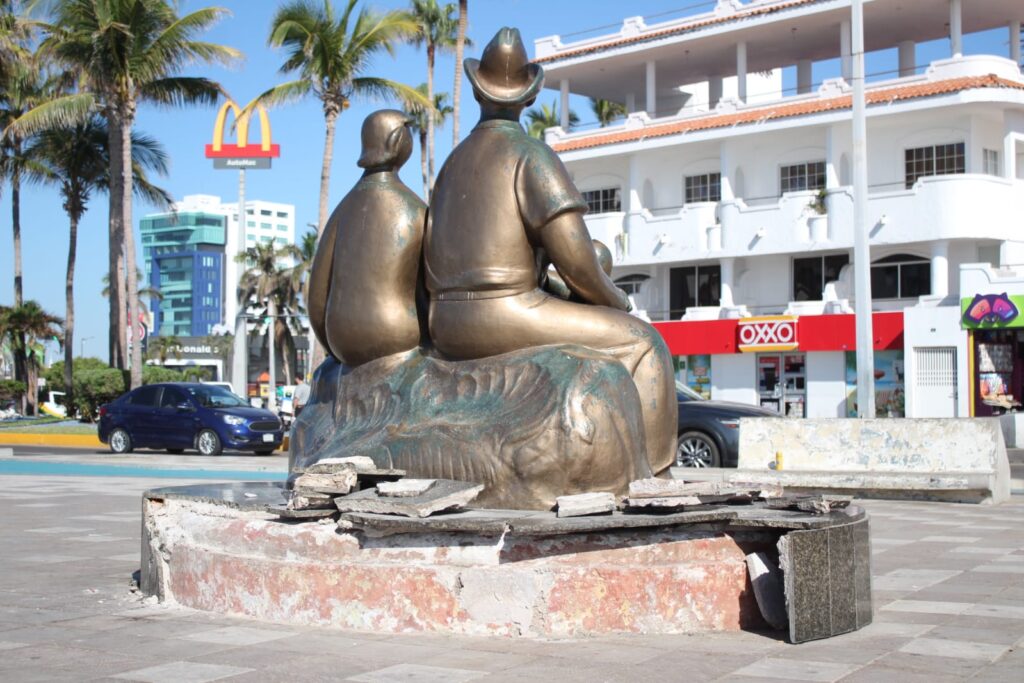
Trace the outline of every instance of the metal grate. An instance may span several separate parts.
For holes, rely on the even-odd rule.
[[[939,387],[952,389],[956,387],[957,380],[956,365],[956,350],[952,347],[939,347],[929,348],[915,348],[916,384],[920,387]]]
[[[268,421],[260,421],[254,422],[249,425],[250,430],[260,432],[268,432],[280,429],[280,424],[278,420]]]

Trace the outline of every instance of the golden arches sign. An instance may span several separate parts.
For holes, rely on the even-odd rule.
[[[279,145],[272,143],[270,122],[268,115],[263,105],[258,105],[252,110],[246,111],[240,109],[236,103],[229,100],[220,107],[214,125],[212,144],[206,145],[206,157],[216,159],[268,159],[280,156]],[[260,140],[259,144],[249,144],[248,135],[252,111],[256,112],[259,118]],[[227,118],[229,113],[233,115],[235,122],[236,144],[225,143]]]

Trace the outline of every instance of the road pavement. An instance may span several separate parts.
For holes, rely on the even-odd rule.
[[[474,681],[802,681],[987,682],[1024,680],[1024,497],[996,507],[914,502],[865,501],[871,515],[875,622],[859,632],[821,641],[790,646],[773,633],[728,633],[594,638],[582,640],[535,640],[380,634],[289,626],[145,603],[130,587],[139,565],[140,493],[147,488],[195,482],[191,460],[179,479],[101,476],[0,475],[0,681],[129,680],[173,683],[215,681],[409,681],[415,683]],[[284,458],[239,457],[247,464],[284,462]],[[27,454],[16,459],[46,465],[47,454]],[[132,454],[135,463],[150,455]]]

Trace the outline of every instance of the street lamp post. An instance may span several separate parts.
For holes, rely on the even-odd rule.
[[[85,341],[94,338],[94,336],[83,336],[80,340],[80,349],[79,358],[84,358],[84,347]]]

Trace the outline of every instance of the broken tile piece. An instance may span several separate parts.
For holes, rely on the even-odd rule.
[[[381,482],[377,484],[377,491],[381,496],[390,497],[410,497],[422,495],[435,485],[436,480],[432,479],[417,479],[405,478],[397,481],[389,482]]]
[[[297,477],[294,483],[294,491],[299,494],[322,494],[343,495],[350,492],[357,482],[357,472],[354,466],[350,464],[346,464],[333,471],[325,472],[306,472]]]
[[[784,630],[788,624],[788,619],[782,573],[776,562],[765,553],[761,552],[757,552],[746,555],[746,562],[751,582],[759,609],[766,622],[773,628],[777,630]]]
[[[285,508],[291,510],[328,509],[333,508],[333,497],[326,495],[304,495],[294,491]]]
[[[309,466],[306,470],[307,473],[321,473],[332,472],[344,467],[350,466],[358,472],[369,472],[377,469],[376,465],[372,459],[366,456],[349,456],[351,457],[329,458],[323,459]]]
[[[590,492],[579,494],[556,497],[557,511],[557,518],[584,516],[599,514],[610,514],[615,510],[616,504],[615,496],[608,492]]]
[[[701,493],[710,494],[719,493],[720,482],[689,482],[682,480],[678,480],[654,478],[648,478],[634,481],[629,484],[629,499],[652,498],[667,498],[679,496],[691,496]]]
[[[484,489],[483,485],[444,479],[436,479],[434,485],[421,495],[405,497],[393,497],[381,496],[376,488],[366,489],[335,499],[334,503],[341,512],[358,512],[397,515],[409,517],[426,517],[435,513],[462,508],[476,497]]]

